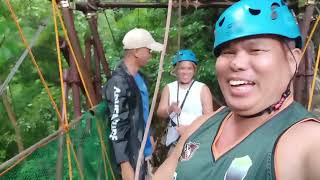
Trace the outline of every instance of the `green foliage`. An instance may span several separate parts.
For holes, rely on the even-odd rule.
[[[6,92],[11,98],[10,102],[18,123],[23,139],[24,147],[28,147],[53,132],[57,127],[57,119],[47,94],[45,92],[35,68],[31,62],[30,56],[28,56],[21,66],[9,85]],[[4,40],[0,47],[0,82],[1,85],[25,49],[25,47],[21,40],[16,26],[3,0],[1,1],[0,30],[0,41]],[[49,23],[48,27],[44,30],[32,51],[39,66],[45,78],[49,84],[51,90],[56,100],[59,100],[60,94],[55,46],[55,38],[52,23]],[[17,16],[20,25],[27,41],[30,43],[42,20],[46,19],[51,14],[47,9],[51,7],[49,1],[45,2],[38,0],[30,0],[26,1],[17,0],[10,1]],[[11,123],[2,103],[0,103],[0,120],[2,125],[0,129],[0,163],[18,153],[18,149],[15,141],[16,137]]]

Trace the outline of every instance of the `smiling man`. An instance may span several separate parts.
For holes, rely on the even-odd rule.
[[[139,71],[140,68],[146,66],[151,57],[151,51],[160,51],[163,49],[163,45],[155,41],[152,36],[147,30],[135,28],[129,31],[123,38],[124,56],[123,60],[112,74],[112,77],[109,79],[105,88],[105,96],[108,106],[107,112],[111,121],[111,133],[109,137],[111,139],[112,143],[114,158],[119,167],[116,170],[121,176],[123,180],[134,180],[134,170],[136,166],[139,151],[143,137],[145,126],[148,116],[149,103],[148,100],[148,92],[147,87]],[[145,157],[152,155],[152,149],[150,140],[148,137],[144,153]],[[145,179],[146,171],[146,164],[142,163],[141,171],[139,174],[139,180]]]
[[[284,180],[320,180],[320,140],[320,124],[318,119],[299,104],[293,100],[293,92],[292,80],[296,74],[298,65],[301,58],[301,37],[297,22],[285,3],[281,0],[241,0],[225,10],[216,23],[215,32],[214,52],[217,57],[216,66],[216,71],[220,87],[228,107],[223,107],[209,116],[203,116],[196,120],[181,137],[173,153],[156,172],[154,179],[184,179],[251,180],[277,179]]]

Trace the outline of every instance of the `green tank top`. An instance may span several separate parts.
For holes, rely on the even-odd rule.
[[[207,180],[211,179],[218,180],[275,180],[274,167],[274,151],[275,145],[279,137],[290,127],[300,121],[307,118],[316,118],[299,104],[295,102],[276,115],[254,131],[238,144],[219,158],[217,161],[212,152],[211,148],[220,126],[225,118],[230,112],[230,111],[227,107],[202,124],[198,130],[192,134],[186,142],[173,179],[182,180]]]

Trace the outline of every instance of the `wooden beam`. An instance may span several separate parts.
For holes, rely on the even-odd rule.
[[[17,161],[21,161],[25,160],[28,156],[38,149],[46,145],[64,135],[67,133],[63,128],[59,128],[58,130],[46,137],[39,141],[35,144],[24,150],[18,154],[0,165],[0,178],[2,174],[3,176],[4,171],[7,171],[7,169],[14,165]],[[81,119],[82,117],[83,116],[73,119],[69,124],[69,128],[74,130],[78,124],[82,121],[85,121],[85,119]],[[93,114],[96,114],[99,109],[97,107],[99,106],[95,106],[88,110],[88,111]],[[10,169],[8,170],[9,172],[10,170]]]
[[[168,7],[168,3],[144,2],[98,2],[95,4],[84,2],[80,2],[76,3],[76,10],[84,11],[85,12],[89,10],[97,10],[97,8],[107,9],[126,8],[164,8],[164,9]],[[203,2],[197,1],[185,1],[180,5],[184,8],[193,8],[197,9],[204,8],[226,8],[233,4],[235,2],[227,1]],[[294,6],[298,3],[297,2],[293,2],[288,4],[288,6],[292,8]],[[178,8],[179,6],[178,2],[173,2],[173,6],[174,8]]]
[[[106,9],[125,8],[167,8],[169,4],[165,3],[149,3],[129,2],[120,3],[110,2],[97,2],[96,6],[100,8]],[[189,1],[185,1],[180,5],[185,8],[197,8],[195,9],[202,8],[225,8],[233,4],[233,2],[213,2],[203,3],[198,1],[194,1],[188,2]],[[92,3],[91,5],[85,2],[80,2],[76,3],[76,9],[82,11],[86,11],[90,9],[92,10]],[[179,7],[178,2],[174,2],[173,5],[174,9]]]

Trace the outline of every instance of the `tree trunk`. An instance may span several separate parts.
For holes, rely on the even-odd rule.
[[[8,116],[11,122],[15,132],[16,137],[15,140],[17,144],[19,152],[22,152],[24,149],[20,130],[18,126],[16,117],[11,105],[8,98],[6,94],[3,94],[2,97],[3,103],[6,110],[8,114]]]

